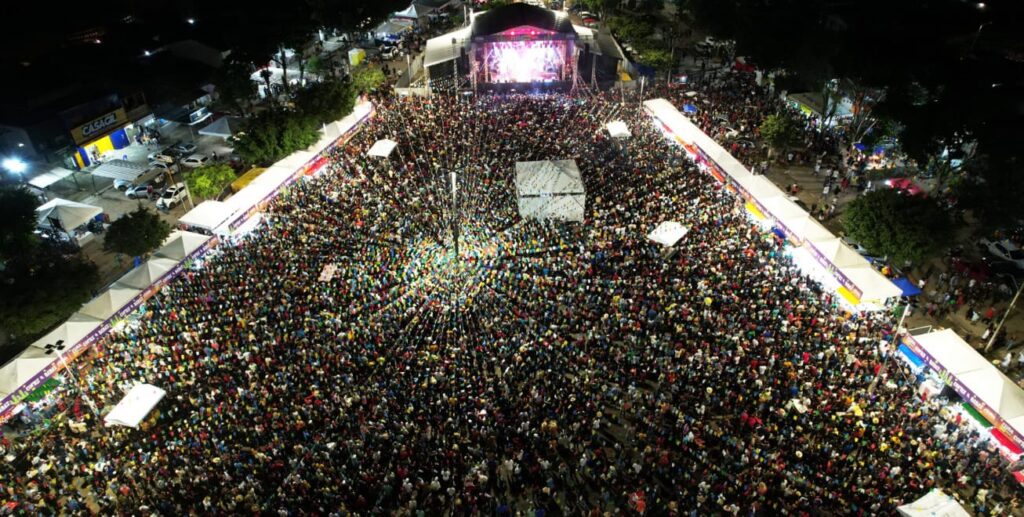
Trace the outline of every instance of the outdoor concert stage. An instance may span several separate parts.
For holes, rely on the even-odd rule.
[[[518,3],[474,14],[469,26],[429,40],[427,44],[424,62],[432,90],[499,91],[503,92],[568,91],[578,84],[594,82],[599,71],[605,76],[610,68],[613,74],[617,62],[599,59],[601,53],[593,30],[573,25],[566,13]]]

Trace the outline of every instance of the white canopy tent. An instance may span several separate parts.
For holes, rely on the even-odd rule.
[[[525,218],[546,219],[555,219],[582,222],[585,216],[585,190],[579,170],[574,160],[551,160],[547,161],[516,162],[516,184],[520,216]]]
[[[939,331],[913,336],[914,341],[929,355],[933,357],[938,363],[952,375],[956,375],[993,366],[972,347],[962,339],[951,329],[945,329]]]
[[[28,182],[31,185],[41,189],[46,188],[59,181],[72,175],[74,171],[60,167],[55,167],[47,171],[42,173],[30,179]]]
[[[979,369],[960,374],[957,376],[961,383],[973,392],[976,396],[1004,419],[1009,420],[1024,417],[1024,391],[992,364],[988,364],[986,368]]]
[[[213,200],[208,200],[201,203],[181,217],[178,222],[183,225],[211,231],[223,224],[234,212],[224,202]]]
[[[414,3],[407,8],[392,14],[392,19],[398,18],[401,19],[407,19],[418,20],[422,18],[425,18],[436,9],[431,7]]]
[[[219,137],[225,139],[229,138],[234,135],[241,126],[242,120],[238,118],[229,116],[224,116],[214,121],[202,129],[197,132],[201,135]]]
[[[141,423],[166,394],[165,390],[149,384],[139,383],[134,385],[131,389],[113,409],[104,417],[104,421],[107,426],[117,425],[135,428]]]
[[[767,212],[765,216],[772,217],[794,236],[796,241],[806,244],[807,240],[824,241],[832,240],[834,236],[815,221],[804,210],[788,199],[778,187],[762,177],[753,175],[736,159],[665,99],[654,99],[643,102],[645,109],[675,141],[692,152],[698,152],[712,162],[712,166],[731,183],[739,187],[754,204],[759,205]],[[832,264],[860,293],[860,298],[851,302],[866,307],[877,307],[887,299],[901,295],[902,291],[865,262],[851,267],[842,267]],[[821,253],[825,260],[830,260],[827,253]]]
[[[367,155],[373,157],[388,157],[394,150],[397,146],[397,142],[389,139],[382,139],[375,142],[372,147],[368,150]]]
[[[105,321],[115,314],[136,296],[141,293],[141,290],[125,286],[111,286],[81,308],[78,313],[95,318],[101,321]]]
[[[391,19],[383,22],[374,28],[373,35],[379,39],[388,39],[411,29],[413,24],[408,20],[399,20]]]
[[[102,321],[87,315],[76,313],[55,329],[30,345],[40,349],[46,349],[48,344],[52,347],[62,345],[66,348],[78,342],[87,336],[98,327],[99,327]]]
[[[104,162],[91,172],[96,176],[132,181],[147,171],[149,167],[143,164],[118,159]]]
[[[847,245],[841,239],[831,236],[821,240],[813,239],[809,239],[809,245],[816,249],[820,255],[829,262],[840,269],[847,268],[862,267],[869,264],[866,259]]]
[[[64,231],[70,231],[89,222],[98,215],[102,213],[102,209],[96,206],[70,201],[65,199],[57,198],[42,205],[36,209],[37,222],[39,226],[57,229]]]
[[[0,395],[5,396],[15,392],[23,385],[48,366],[57,360],[57,356],[52,354],[46,354],[43,350],[30,348],[0,368]]]
[[[688,233],[688,229],[678,222],[674,221],[665,221],[658,225],[653,231],[648,234],[648,239],[667,247],[673,246]]]
[[[306,150],[300,150],[294,152],[281,160],[271,165],[271,168],[276,168],[278,167],[288,169],[290,173],[293,173],[316,156],[316,153]]]
[[[177,265],[176,261],[164,258],[153,258],[140,265],[140,266],[128,272],[112,285],[116,287],[144,290],[153,284],[170,271]]]
[[[453,60],[458,57],[460,49],[466,46],[471,34],[471,27],[465,27],[465,28],[433,38],[428,40],[425,48],[423,65],[425,68],[449,61]],[[453,39],[456,41],[453,46]]]
[[[606,128],[612,139],[623,139],[630,138],[632,135],[625,122],[620,120],[616,120],[606,124]]]
[[[898,507],[897,510],[900,515],[906,517],[969,517],[970,515],[961,505],[957,500],[938,489],[933,489],[922,497],[915,501]]]
[[[154,253],[155,257],[165,258],[180,262],[208,241],[210,237],[205,235],[184,231],[175,231],[165,241],[163,246]]]

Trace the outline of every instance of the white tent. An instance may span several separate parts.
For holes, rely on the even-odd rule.
[[[119,160],[110,160],[103,163],[92,171],[92,175],[116,179],[132,181],[144,173],[150,168],[147,165],[118,159]]]
[[[827,261],[836,267],[841,269],[845,268],[862,267],[869,265],[868,261],[862,256],[847,245],[841,239],[834,237],[821,240],[810,239],[809,245],[816,249],[819,254]]]
[[[36,209],[36,214],[38,225],[44,227],[48,227],[65,231],[69,231],[87,223],[103,212],[100,207],[57,198],[42,205]]]
[[[863,267],[843,268],[840,271],[861,291],[860,300],[867,302],[883,302],[888,299],[901,296],[903,291],[871,266],[861,266]]]
[[[13,393],[56,360],[58,356],[51,354],[47,354],[41,350],[30,348],[0,368],[0,393],[5,395]]]
[[[74,171],[60,167],[55,167],[47,171],[42,173],[32,178],[28,182],[29,184],[38,188],[46,188],[59,181],[72,175]]]
[[[197,249],[201,247],[210,237],[205,235],[184,231],[175,231],[165,241],[163,246],[154,253],[156,257],[166,258],[177,261],[182,261]]]
[[[676,221],[665,221],[658,225],[653,231],[648,234],[648,239],[668,247],[675,245],[678,241],[688,233],[688,229]]]
[[[153,284],[170,271],[177,265],[176,261],[164,258],[153,258],[127,273],[112,285],[115,287],[139,289],[140,290],[146,289]]]
[[[383,22],[374,28],[373,34],[376,38],[383,39],[388,39],[405,31],[410,30],[412,25],[405,20],[396,20],[392,19]]]
[[[304,150],[300,150],[294,152],[281,160],[271,165],[271,168],[279,167],[288,169],[290,173],[293,173],[316,156],[316,153]]]
[[[201,203],[185,214],[179,219],[179,223],[183,225],[207,230],[211,231],[225,222],[234,212],[223,202],[212,200],[208,200]]]
[[[382,139],[375,142],[373,146],[368,150],[367,155],[374,157],[388,157],[394,150],[397,146],[397,142],[389,139]]]
[[[41,349],[46,349],[47,345],[54,346],[61,345],[65,348],[69,348],[87,336],[93,331],[101,325],[102,321],[92,317],[78,313],[71,316],[68,320],[35,342],[30,345]]]
[[[425,68],[449,61],[453,60],[459,56],[460,49],[465,48],[470,38],[471,31],[471,27],[465,27],[465,28],[432,38],[427,41],[424,57],[423,65]]]
[[[79,311],[79,313],[104,321],[110,318],[142,291],[129,287],[112,286],[84,305]]]
[[[579,170],[574,160],[516,162],[516,184],[520,217],[540,219],[556,219],[582,222],[585,216],[585,190]]]
[[[785,193],[773,183],[763,177],[750,174],[739,174],[735,182],[743,188],[749,196],[763,203],[772,198],[786,198]]]
[[[961,505],[957,500],[938,489],[933,489],[924,496],[913,502],[897,507],[899,515],[907,517],[969,517],[970,515]]]
[[[401,11],[398,11],[392,14],[392,19],[398,18],[411,19],[417,20],[428,16],[430,12],[435,10],[431,7],[414,3],[407,8]]]
[[[197,132],[201,135],[218,137],[226,139],[234,135],[241,126],[242,119],[229,116],[224,116],[214,121],[202,129]]]
[[[606,128],[610,136],[615,139],[624,138],[630,138],[632,135],[625,122],[620,120],[616,120],[606,124]]]
[[[104,417],[104,421],[107,426],[119,425],[128,427],[137,428],[138,426],[166,394],[165,390],[149,384],[139,383],[134,385],[131,389],[113,409]]]
[[[1024,416],[1024,390],[1015,384],[993,365],[989,363],[986,368],[971,371],[957,375],[961,383],[1002,418],[1008,420]]]
[[[926,353],[934,358],[936,362],[953,375],[957,375],[971,371],[986,368],[992,366],[986,359],[967,343],[950,328],[938,331],[914,336],[914,340]]]

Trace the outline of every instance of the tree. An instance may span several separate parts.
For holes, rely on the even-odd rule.
[[[319,125],[315,119],[303,113],[292,112],[281,109],[275,109],[262,112],[246,120],[241,131],[231,139],[236,152],[249,164],[270,165],[297,150],[307,148],[319,139]]]
[[[771,151],[781,151],[786,149],[795,138],[797,133],[796,126],[790,118],[783,114],[773,114],[765,118],[761,124],[760,129],[761,136],[769,145]]]
[[[186,175],[187,187],[191,193],[201,198],[216,198],[233,181],[237,178],[235,171],[229,166],[225,164],[214,164],[195,169]]]
[[[104,241],[104,249],[134,257],[145,255],[160,246],[171,232],[170,226],[160,218],[158,214],[145,208],[140,204],[136,210],[125,215],[113,222],[108,229]]]
[[[225,105],[237,112],[247,112],[257,94],[257,84],[252,79],[252,65],[249,63],[236,61],[229,58],[227,62],[219,69],[215,71],[213,81],[215,85],[221,102]]]
[[[351,86],[333,78],[329,78],[323,82],[312,84],[296,94],[295,104],[299,111],[311,117],[321,124],[339,120],[352,112],[355,102],[355,96]]]
[[[364,65],[356,68],[352,71],[351,83],[355,92],[359,94],[366,93],[374,90],[386,82],[386,78],[383,73],[379,68]]]
[[[35,244],[34,232],[37,223],[35,210],[39,204],[35,196],[26,190],[18,187],[7,186],[0,188],[0,262],[5,262],[29,251]]]
[[[920,196],[908,196],[891,189],[884,189],[871,192],[856,199],[847,206],[842,218],[843,227],[847,235],[861,244],[873,253],[889,256],[897,265],[908,261],[918,265],[945,247],[950,233],[950,223],[948,215],[942,210],[934,199]]]
[[[268,69],[265,68],[260,71],[260,77],[264,80],[265,84],[265,91],[266,97],[269,103],[273,106],[274,95],[271,88],[271,84],[272,72]]]
[[[0,328],[14,335],[14,343],[22,344],[49,330],[76,311],[93,296],[93,292],[99,281],[96,265],[78,255],[63,255],[55,247],[39,246],[29,259],[15,261],[0,273]]]

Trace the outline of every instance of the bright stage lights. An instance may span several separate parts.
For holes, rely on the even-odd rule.
[[[2,163],[3,168],[14,174],[21,174],[25,172],[28,168],[28,164],[21,159],[12,157],[4,159]]]

